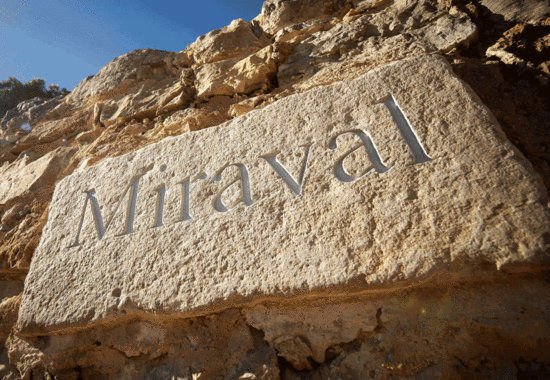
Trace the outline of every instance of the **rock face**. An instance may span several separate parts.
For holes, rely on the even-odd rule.
[[[37,97],[37,98],[22,102],[14,109],[7,112],[0,122],[0,128],[4,130],[10,129],[13,131],[17,131],[26,124],[29,125],[25,128],[29,130],[44,116],[51,110],[55,108],[60,103],[60,99],[46,99]]]
[[[550,215],[544,188],[526,160],[508,143],[491,115],[451,72],[449,66],[439,57],[409,59],[374,71],[362,77],[286,98],[270,106],[214,128],[173,138],[76,173],[62,180],[56,188],[43,238],[28,275],[18,325],[23,334],[38,335],[145,312],[189,316],[277,296],[314,293],[319,297],[325,288],[344,294],[447,277],[457,262],[463,262],[463,280],[497,270],[511,273],[538,270],[549,264]],[[57,308],[42,308],[43,304],[56,304]],[[107,269],[110,276],[99,275]]]
[[[506,0],[482,0],[481,4],[487,7],[493,12],[502,16],[508,21],[513,21],[518,22],[535,24],[540,22],[546,18],[550,17],[550,2],[547,0],[524,0],[520,1]]]
[[[24,102],[5,116],[0,133],[0,379],[227,379],[550,379],[550,358],[548,197],[550,186],[550,80],[548,0],[266,0],[257,18],[248,22],[240,19],[204,35],[178,53],[143,48],[116,58],[96,74],[83,80],[69,96],[46,103]]]
[[[295,0],[268,0],[263,3],[261,14],[255,20],[264,31],[270,34],[274,34],[279,30],[287,26],[300,24],[302,22],[310,20],[327,18],[331,16],[335,13],[344,9],[348,9],[346,0],[307,0],[303,1]]]

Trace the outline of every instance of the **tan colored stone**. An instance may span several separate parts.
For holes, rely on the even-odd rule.
[[[19,295],[9,298],[0,299],[0,378],[3,380],[14,380],[19,379],[19,374],[16,368],[10,364],[8,356],[8,350],[5,345],[5,343],[10,333],[11,333],[16,322],[21,299],[21,293]],[[0,289],[0,297],[3,297],[2,293],[2,289]],[[4,284],[0,281],[0,286]]]
[[[139,80],[132,80],[124,90],[115,90],[102,97],[106,99],[101,105],[101,109],[94,109],[94,132],[101,132],[101,127],[115,123],[118,118],[122,118],[126,121],[133,119],[153,118],[154,116],[185,108],[191,103],[196,93],[193,82],[194,76],[192,69],[186,68],[179,71],[174,68],[168,76],[159,68],[161,74]],[[169,56],[164,59],[168,62],[173,58]]]
[[[44,188],[54,184],[61,169],[64,165],[68,164],[68,160],[74,151],[69,148],[60,148],[35,161],[29,162],[30,161],[26,156],[10,165],[4,165],[0,170],[0,205],[7,205],[14,201],[16,198],[25,197],[33,192],[37,193]]]
[[[255,109],[260,109],[265,107],[286,96],[291,95],[286,93],[282,93],[277,95],[269,94],[256,96],[251,98],[247,98],[243,100],[238,103],[232,105],[229,112],[230,116],[235,117],[241,116]]]
[[[310,65],[303,65],[304,62],[290,62],[291,57],[279,67],[277,76],[279,84],[291,88],[297,92],[303,92],[320,85],[330,84],[347,79],[354,79],[376,68],[398,60],[426,55],[427,51],[423,45],[408,37],[398,35],[387,39],[373,38],[362,42],[359,47],[347,53],[338,60],[328,57],[318,59]]]
[[[11,164],[6,163],[0,170],[0,278],[4,276],[15,279],[20,279],[29,267],[32,255],[40,240],[42,228],[46,221],[47,214],[46,210],[52,195],[55,183],[63,176],[76,149],[66,147],[55,150],[38,159],[29,155],[23,156]]]
[[[265,308],[258,307],[243,311],[245,315],[256,313],[265,324],[265,335],[276,336],[281,332],[301,332],[308,327],[320,332],[322,328],[330,328],[331,335],[349,328],[355,310],[368,320],[377,319],[378,324],[374,331],[361,331],[353,342],[331,345],[326,352],[326,362],[316,364],[310,357],[313,369],[307,372],[293,370],[292,366],[285,366],[282,379],[301,379],[305,373],[312,379],[359,379],[367,373],[371,379],[382,380],[394,375],[410,379],[454,379],[499,376],[529,373],[537,374],[536,368],[550,360],[550,353],[546,349],[550,341],[550,322],[547,317],[545,300],[550,289],[548,273],[534,276],[507,276],[504,282],[487,283],[484,278],[472,286],[439,286],[407,289],[370,296],[337,297],[331,300],[298,300],[298,304],[271,303]],[[73,367],[83,380],[118,380],[125,375],[131,379],[187,378],[199,373],[208,378],[214,373],[223,378],[232,379],[251,374],[260,379],[279,379],[275,348],[266,347],[263,331],[251,329],[254,340],[254,346],[238,312],[232,312],[184,320],[170,319],[164,323],[148,323],[147,331],[157,326],[164,337],[161,345],[151,345],[151,352],[164,352],[163,356],[143,355],[123,358],[119,366],[108,365],[121,355],[113,345],[136,343],[144,321],[115,325],[102,325],[79,332],[33,338],[12,336],[7,347],[14,363],[18,362],[23,374],[35,363],[37,367],[51,363],[47,369],[53,376],[70,375]],[[344,312],[345,324],[333,310]],[[301,315],[308,318],[301,323],[292,317]],[[452,275],[458,277],[462,274],[457,271]]]
[[[134,91],[126,95],[114,97],[104,103],[101,112],[101,121],[106,124],[115,122],[118,118],[122,118],[128,121],[133,118],[141,119],[154,117],[158,112],[162,111],[163,107],[167,104],[174,98],[181,94],[184,90],[176,77],[172,77],[158,81],[151,81],[144,83]]]
[[[550,3],[545,0],[525,0],[521,1],[509,0],[481,0],[481,4],[489,9],[493,13],[503,16],[506,21],[510,21],[518,23],[526,23],[537,24],[550,16]]]
[[[143,315],[189,316],[283,296],[323,296],[448,280],[448,275],[461,263],[461,281],[513,272],[534,271],[547,266],[550,223],[545,189],[527,161],[506,139],[492,115],[452,72],[443,57],[431,56],[401,61],[372,71],[365,76],[285,98],[261,110],[254,111],[215,128],[176,137],[74,173],[59,183],[51,204],[47,225],[27,278],[18,324],[25,334],[37,335]],[[361,130],[373,140],[381,161],[377,162],[374,149],[369,160],[355,131]],[[395,107],[393,116],[382,103],[392,106],[392,98],[409,121],[405,123]],[[275,173],[278,161],[291,175]],[[187,180],[191,182],[189,198],[184,197]],[[307,170],[300,174],[307,153]]]
[[[239,61],[229,60],[204,65],[199,68],[197,74],[199,85],[197,86],[198,96],[203,96],[247,94],[260,89],[266,90],[271,87],[271,83],[277,72],[278,64],[285,60],[293,49],[288,43],[276,43],[266,47],[258,52]]]
[[[48,153],[60,147],[67,147],[69,141],[80,133],[89,131],[94,129],[94,116],[91,109],[80,109],[65,115],[57,120],[50,120],[41,124],[38,128],[33,129],[29,134],[20,140],[12,150],[17,151],[23,151],[32,147],[32,150],[40,155]]]
[[[197,38],[197,40],[187,47],[185,51],[188,55],[193,56],[195,65],[202,65],[229,59],[240,59],[250,55],[256,52],[268,44],[266,36],[261,36],[261,29],[259,32],[255,31],[252,24],[241,19],[237,19],[232,21],[230,25],[210,32]]]
[[[534,66],[534,62],[538,61],[545,60],[550,50],[550,34],[536,38],[532,37],[544,34],[544,29],[535,26],[518,24],[513,27],[504,33],[502,37],[495,43],[486,50],[486,57],[497,57],[504,63],[508,65],[513,65],[521,67]]]
[[[289,26],[282,29],[274,36],[275,41],[280,42],[286,42],[296,44],[300,42],[314,33],[321,31],[326,31],[334,26],[334,19],[319,19]]]
[[[95,95],[105,95],[109,93],[119,94],[125,92],[128,87],[132,87],[143,81],[163,79],[168,76],[174,75],[168,66],[165,61],[167,57],[175,58],[177,53],[150,49],[142,49],[133,51],[116,58],[105,66],[95,75],[88,77],[76,86],[74,90],[66,97],[66,101],[70,103],[80,102],[86,98]]]
[[[316,32],[302,39],[285,62],[279,66],[277,75],[278,83],[282,86],[295,85],[295,90],[304,91],[315,86],[332,83],[348,78],[354,78],[374,68],[396,60],[428,53],[449,51],[460,46],[466,46],[477,38],[477,28],[464,13],[454,16],[437,11],[425,12],[419,5],[413,7],[405,1],[400,0],[395,2],[386,2],[382,10],[375,13],[361,13],[336,24],[329,29]]]
[[[61,97],[52,99],[47,99],[36,97],[35,98],[20,102],[15,108],[7,112],[0,121],[0,130],[4,131],[8,129],[12,131],[21,130],[22,126],[27,125],[26,129],[32,129],[44,115],[56,107],[61,101]]]
[[[19,281],[6,281],[0,280],[0,302],[1,302],[5,299],[18,295],[23,292],[23,282]]]
[[[324,19],[329,17],[336,12],[346,8],[347,0],[266,0],[263,4],[261,13],[253,20],[259,23],[262,29],[266,32],[273,35],[283,28],[289,26],[302,23],[311,20]]]
[[[346,343],[356,339],[360,332],[372,332],[378,325],[376,317],[379,304],[375,303],[367,304],[348,304],[336,305],[328,303],[326,305],[313,307],[294,307],[290,308],[280,306],[267,308],[263,307],[250,310],[244,312],[248,323],[255,328],[264,331],[266,340],[276,348],[278,352],[298,370],[311,369],[308,359],[309,357],[319,363],[323,363],[326,359],[325,355],[328,348],[341,343]]]
[[[252,334],[239,312],[235,310],[229,310],[221,314],[183,320],[172,319],[160,322],[142,321],[138,320],[117,326],[104,326],[94,329],[55,336],[35,337],[26,337],[12,333],[7,345],[11,361],[17,364],[23,377],[34,370],[46,371],[55,376],[62,374],[71,375],[70,369],[75,369],[83,380],[101,379],[114,380],[123,378],[132,379],[191,379],[194,375],[200,379],[212,379],[223,378],[236,379],[246,373],[250,373],[260,380],[278,380],[278,366],[275,351]]]
[[[474,23],[470,21],[468,17],[456,17],[448,15],[438,19],[435,23],[418,31],[417,35],[421,38],[423,43],[429,46],[430,51],[435,51],[443,53],[451,50],[461,45],[466,47],[477,38],[477,28]]]

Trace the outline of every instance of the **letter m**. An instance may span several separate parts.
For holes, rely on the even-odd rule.
[[[85,192],[86,196],[84,206],[82,210],[80,221],[75,239],[69,248],[75,247],[80,245],[79,239],[86,215],[86,211],[90,208],[93,216],[94,223],[99,239],[102,239],[105,235],[115,216],[122,202],[125,198],[127,193],[130,192],[128,199],[124,229],[124,231],[121,235],[129,234],[134,232],[133,227],[139,180],[141,176],[132,179],[124,191],[111,216],[105,224],[102,214],[100,206],[94,189]]]

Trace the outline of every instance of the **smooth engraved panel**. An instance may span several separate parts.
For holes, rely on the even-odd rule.
[[[46,334],[102,322],[111,323],[133,317],[192,316],[242,305],[291,297],[339,296],[437,281],[468,281],[505,273],[537,270],[547,266],[550,223],[545,189],[525,158],[508,141],[496,121],[474,93],[455,76],[443,57],[433,56],[401,61],[375,70],[355,80],[336,83],[284,98],[272,105],[206,130],[185,134],[76,172],[57,184],[43,236],[27,278],[18,324],[24,334]]]

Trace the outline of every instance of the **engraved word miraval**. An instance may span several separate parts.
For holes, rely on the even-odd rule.
[[[334,163],[333,170],[334,175],[340,182],[353,182],[365,176],[374,170],[378,173],[385,173],[390,169],[384,163],[375,144],[367,132],[360,129],[354,129],[341,132],[332,137],[329,144],[329,149],[333,150],[337,149],[337,139],[344,134],[353,134],[359,138],[362,144],[348,152]],[[139,182],[142,175],[133,178],[124,191],[110,218],[105,223],[95,190],[86,190],[84,204],[74,240],[68,248],[80,246],[80,236],[87,210],[91,209],[96,231],[99,239],[103,239],[113,220],[123,200],[129,192],[124,231],[120,236],[134,233],[134,221],[135,211],[138,195]],[[423,146],[407,118],[391,95],[380,103],[386,106],[413,156],[417,164],[427,163],[432,160],[427,154]],[[219,170],[212,180],[216,182],[221,181],[223,171],[231,166],[237,166],[240,172],[240,177],[223,187],[216,196],[213,203],[213,208],[215,212],[223,213],[234,207],[236,203],[227,207],[222,201],[222,196],[226,189],[236,182],[241,180],[242,197],[237,203],[243,202],[247,206],[251,206],[255,202],[252,198],[248,170],[244,164],[231,164]],[[259,157],[267,162],[296,196],[300,196],[308,162],[309,153],[312,143],[303,146],[306,150],[298,180],[297,181],[277,159],[277,154]],[[355,176],[348,174],[344,168],[344,162],[347,157],[362,146],[365,150],[374,168]],[[192,220],[190,204],[191,177],[187,177],[184,181],[180,182],[182,194],[182,200],[179,218],[176,223]],[[154,228],[164,226],[163,218],[164,202],[166,188],[164,185],[156,190],[157,195]],[[202,174],[198,179],[207,179],[206,175]],[[162,166],[160,170],[164,171],[167,166]]]

